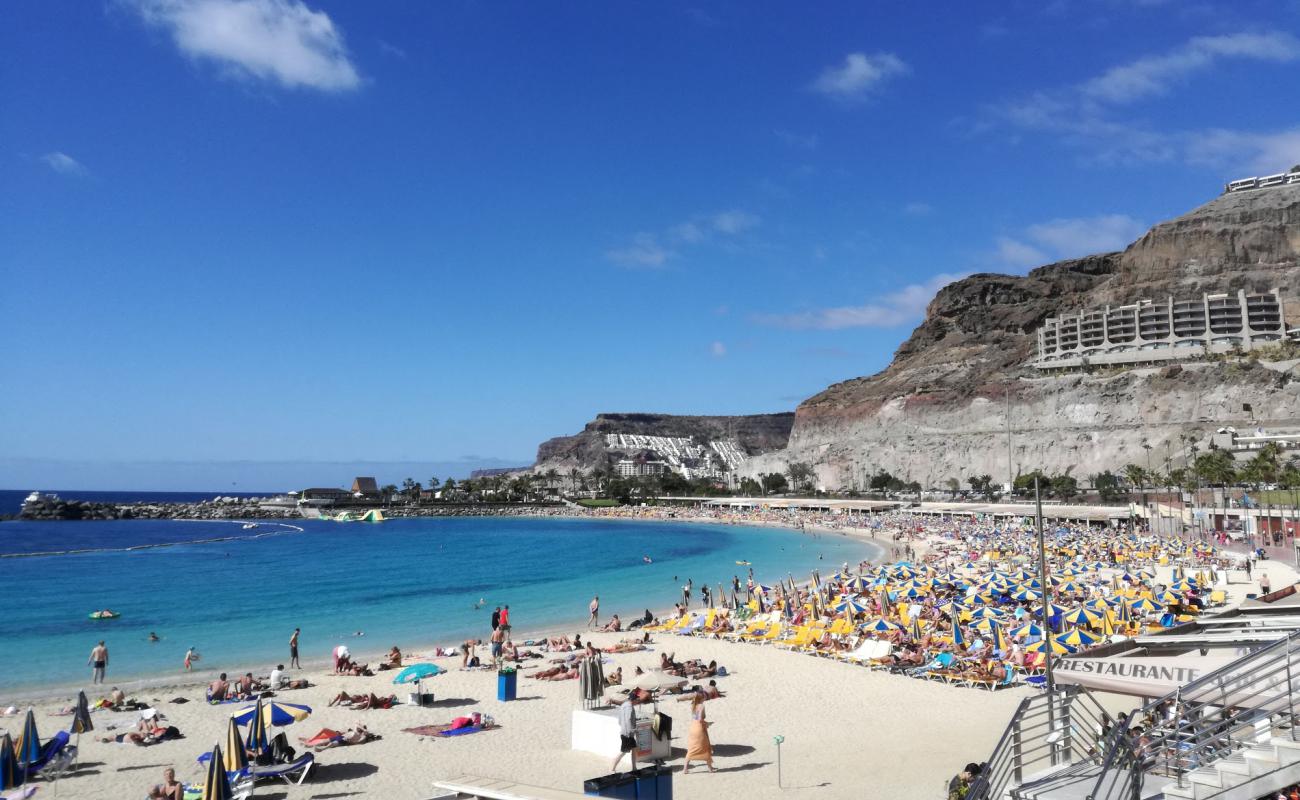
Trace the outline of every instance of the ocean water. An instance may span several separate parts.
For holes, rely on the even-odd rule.
[[[582,627],[592,595],[600,595],[602,624],[615,611],[627,621],[650,609],[670,608],[688,577],[697,588],[747,574],[735,561],[750,561],[760,583],[792,575],[804,581],[813,567],[827,575],[842,563],[880,557],[873,544],[841,536],[748,526],[558,518],[416,518],[375,524],[298,520],[291,525],[263,522],[253,531],[237,523],[208,521],[0,522],[0,582],[6,601],[0,624],[0,698],[42,687],[88,684],[87,654],[98,640],[105,639],[110,650],[109,683],[180,674],[184,651],[194,645],[202,655],[201,670],[264,670],[288,659],[287,639],[300,626],[302,660],[322,660],[340,643],[361,655],[434,643],[452,644],[476,633],[486,640],[492,606],[509,603],[515,632]],[[89,620],[88,613],[106,607],[123,614],[117,620]]]

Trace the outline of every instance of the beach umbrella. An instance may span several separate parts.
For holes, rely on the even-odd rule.
[[[961,629],[960,610],[958,605],[953,602],[951,617],[954,645],[960,646],[964,644],[965,640]]]
[[[432,663],[419,663],[410,665],[399,672],[393,679],[393,684],[404,684],[413,682],[417,684],[417,694],[423,695],[421,683],[423,679],[443,674],[446,670]]]
[[[70,729],[70,732],[77,734],[86,733],[93,731],[94,727],[91,717],[86,695],[84,690],[79,692]]]
[[[1102,635],[1108,637],[1114,635],[1116,631],[1115,626],[1114,612],[1108,610],[1102,614],[1101,624],[1101,631]]]
[[[260,716],[266,726],[285,726],[307,718],[313,712],[309,706],[285,703],[273,700],[264,702],[260,697],[257,704],[243,709],[231,716],[238,724],[243,725],[254,719],[255,715]]]
[[[269,746],[268,726],[264,712],[263,701],[259,696],[253,713],[247,721],[248,729],[247,745],[255,752],[260,754],[266,750]],[[232,716],[232,722],[238,723]]]
[[[974,619],[999,619],[1005,616],[1005,613],[987,605],[975,610],[970,616]]]
[[[15,753],[13,741],[7,732],[0,736],[0,791],[20,787],[25,781],[25,772],[19,764]]]
[[[248,769],[247,753],[237,723],[231,718],[228,722],[223,765],[227,772],[238,772]]]
[[[1022,625],[1011,632],[1012,636],[1018,638],[1027,637],[1042,637],[1044,634],[1044,628],[1040,625],[1032,622]]]
[[[857,593],[862,593],[868,588],[869,583],[863,576],[855,576],[846,583],[849,589]]]
[[[1074,649],[1054,639],[1042,639],[1029,645],[1025,648],[1026,652],[1039,652],[1045,650],[1050,644],[1051,652],[1055,655],[1062,655],[1074,652]]]
[[[1063,644],[1074,647],[1085,646],[1093,644],[1098,641],[1098,637],[1082,629],[1076,627],[1055,637],[1055,640]]]
[[[878,618],[864,625],[864,630],[876,633],[886,633],[898,630],[901,630],[901,626],[896,623],[890,621],[882,618]]]
[[[33,710],[29,708],[22,729],[14,748],[18,762],[24,767],[39,760],[42,753],[42,746],[38,734]]]
[[[838,613],[860,614],[868,611],[867,606],[861,603],[852,597],[846,596],[833,606],[834,611]]]
[[[1096,623],[1100,618],[1100,614],[1092,610],[1085,607],[1079,607],[1068,612],[1062,615],[1062,619],[1066,622],[1076,625],[1091,625]]]
[[[224,759],[220,744],[214,744],[210,759],[207,765],[207,772],[201,800],[232,800],[233,795],[224,765]]]
[[[988,632],[990,639],[990,645],[993,650],[1000,651],[1005,651],[1008,647],[1008,642],[1007,637],[1001,625],[992,619],[984,621],[989,624],[990,628]]]
[[[645,691],[656,692],[675,687],[687,682],[685,678],[667,673],[660,669],[646,671],[641,675],[635,677],[631,683],[632,688],[641,689]]]
[[[909,633],[913,641],[920,641],[923,637],[920,616],[913,616],[911,620]]]
[[[1028,587],[1023,587],[1010,596],[1015,600],[1023,602],[1034,601],[1041,599],[1042,595],[1037,591]]]

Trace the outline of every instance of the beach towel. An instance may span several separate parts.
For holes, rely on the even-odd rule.
[[[453,728],[451,724],[443,724],[441,725],[427,725],[404,729],[402,731],[422,736],[434,736],[444,738],[475,733],[487,730],[494,730],[500,727],[499,725],[484,726],[476,725],[458,728]]]

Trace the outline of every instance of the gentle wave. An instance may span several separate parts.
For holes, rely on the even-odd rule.
[[[259,526],[272,525],[289,530],[266,531],[255,534],[144,544],[118,548],[84,548],[65,550],[13,553],[0,553],[0,559],[29,558],[77,555],[95,553],[130,552],[188,545],[253,540],[306,532],[302,527],[285,523],[275,523],[261,522]],[[189,520],[177,519],[172,522],[200,522],[234,524],[247,524],[241,521],[221,520]]]

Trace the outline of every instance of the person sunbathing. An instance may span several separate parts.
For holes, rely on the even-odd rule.
[[[614,614],[610,621],[602,629],[603,632],[620,632],[622,629],[622,624],[618,615]]]
[[[330,706],[340,705],[341,706],[354,706],[369,698],[363,694],[352,695],[344,691],[342,691],[328,702]]]
[[[566,665],[561,665],[555,668],[542,671],[528,676],[534,679],[552,681],[573,679],[577,677],[577,670],[572,670]]]
[[[647,649],[639,643],[621,642],[603,649],[603,652],[608,653],[615,654],[635,652],[641,651]]]
[[[685,677],[692,678],[696,678],[713,677],[717,675],[718,668],[716,660],[711,661],[706,665],[701,664],[699,660],[694,661],[685,665],[683,670]]]
[[[349,659],[341,659],[339,667],[339,672],[344,675],[368,677],[374,674],[370,669],[368,665],[360,665]]]
[[[621,685],[622,679],[622,668],[620,667],[604,677],[606,687],[611,687]]]
[[[381,738],[381,737],[368,731],[364,725],[358,725],[345,733],[341,733],[325,728],[313,737],[307,738],[300,737],[300,743],[315,750],[321,750],[339,746],[345,746],[361,744]]]
[[[387,697],[380,697],[372,693],[358,702],[354,702],[351,707],[355,710],[364,710],[368,709],[377,710],[390,709],[397,705],[399,701],[395,695],[391,695]]]
[[[218,678],[211,683],[208,689],[207,696],[208,702],[213,703],[220,703],[227,699],[230,688],[226,673],[222,672]]]

